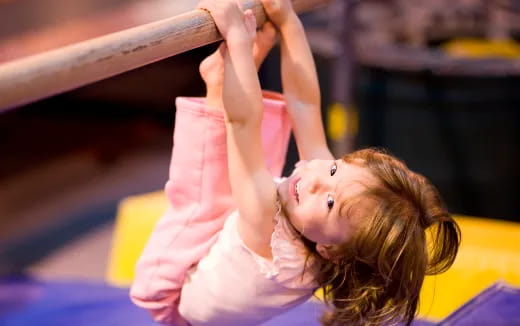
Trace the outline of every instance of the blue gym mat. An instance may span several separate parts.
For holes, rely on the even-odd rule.
[[[150,320],[148,313],[132,304],[128,296],[128,289],[120,289],[97,283],[67,282],[41,282],[22,277],[0,279],[0,326],[89,326],[93,325],[100,326],[149,326],[158,325]],[[503,284],[496,284],[480,294],[451,315],[438,325],[474,326],[485,325],[510,326],[520,326],[520,289],[511,288]],[[324,306],[318,302],[311,300],[282,315],[273,319],[261,326],[320,326],[318,320]],[[436,324],[419,320],[414,322],[414,326],[430,326]]]
[[[462,326],[484,326],[488,325],[497,326],[520,326],[520,289],[511,287],[503,283],[496,283],[473,298],[445,319],[440,325],[445,326],[451,325]]]
[[[71,282],[40,282],[24,278],[12,278],[0,280],[0,326],[90,326],[94,325],[101,326],[120,326],[124,325],[133,326],[154,326],[159,325],[151,321],[147,312],[136,307],[129,299],[128,290],[110,287],[102,284]]]

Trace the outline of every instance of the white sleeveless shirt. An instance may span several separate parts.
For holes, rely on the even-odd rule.
[[[286,218],[279,213],[276,218],[276,222],[271,241],[273,260],[269,260],[258,255],[245,246],[239,234],[237,224],[239,215],[237,210],[229,216],[217,241],[208,254],[188,274],[182,289],[179,310],[180,314],[193,325],[222,326],[257,325],[270,319],[309,299],[317,287],[311,271],[308,265],[303,275],[306,257],[306,249],[296,233],[292,228]]]

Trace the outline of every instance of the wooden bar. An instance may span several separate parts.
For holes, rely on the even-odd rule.
[[[201,46],[222,40],[209,14],[199,10],[194,10],[184,14],[68,46],[6,63],[0,65],[0,111],[16,107],[89,84]],[[294,7],[299,13],[311,10],[320,5],[326,4],[329,0],[293,0]],[[259,25],[265,23],[265,15],[260,0],[246,0],[243,7],[253,9]]]

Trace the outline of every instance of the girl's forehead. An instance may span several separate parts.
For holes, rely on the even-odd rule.
[[[355,202],[360,202],[362,198],[358,198],[353,202],[352,200],[360,195],[370,187],[377,186],[378,182],[376,178],[367,167],[361,165],[349,163],[339,159],[338,166],[338,171],[337,169],[338,176],[335,188],[335,196],[340,203],[340,207],[345,206],[341,204],[348,201],[352,204]]]
[[[370,169],[362,165],[362,162],[357,163],[350,163],[340,159],[335,161],[338,168],[336,173],[338,173],[339,179],[339,183],[352,182],[373,183],[376,181],[376,177],[371,173]]]

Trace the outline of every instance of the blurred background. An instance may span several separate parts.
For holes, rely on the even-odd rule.
[[[520,0],[362,0],[337,0],[321,10],[302,16],[317,63],[323,98],[323,114],[331,147],[337,155],[367,146],[383,147],[432,180],[443,195],[452,213],[520,222],[518,203],[520,187]],[[79,89],[5,112],[0,112],[0,274],[26,273],[45,279],[104,280],[118,204],[125,197],[161,189],[166,181],[174,119],[174,99],[178,96],[201,96],[205,92],[197,70],[199,62],[216,48],[209,45]],[[194,8],[198,1],[144,0],[0,0],[0,64],[59,47],[172,16]],[[278,49],[274,49],[259,73],[265,89],[280,90]],[[292,142],[287,164],[287,172],[298,159]]]

